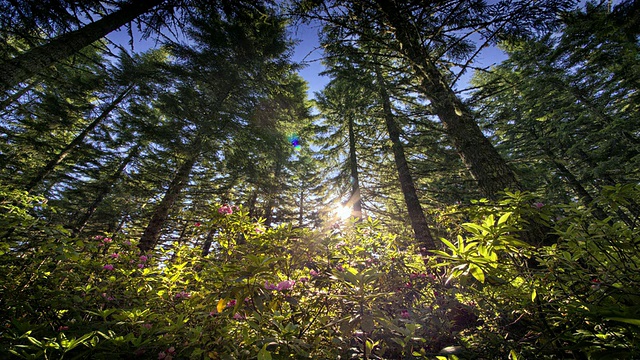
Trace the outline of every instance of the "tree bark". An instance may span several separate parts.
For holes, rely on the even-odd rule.
[[[102,18],[79,29],[57,37],[46,44],[31,49],[13,58],[0,62],[0,93],[8,90],[31,77],[42,72],[57,62],[69,57],[115,30],[149,11],[154,7],[161,4],[163,0],[132,0],[124,5],[118,10]]]
[[[400,140],[400,130],[396,122],[392,111],[391,104],[384,80],[379,70],[377,68],[376,73],[378,84],[378,89],[382,103],[386,126],[392,143],[392,148],[402,192],[407,206],[409,216],[416,240],[420,247],[420,251],[423,257],[428,256],[428,251],[436,249],[436,246],[422,209],[406,158],[403,146]]]
[[[354,127],[354,121],[352,116],[349,116],[348,121],[349,152],[349,159],[350,179],[352,183],[352,189],[350,198],[347,204],[352,207],[352,215],[358,219],[362,219],[362,208],[361,195],[359,181],[359,176],[356,149],[356,139]]]
[[[202,246],[202,255],[203,257],[207,256],[210,252],[211,246],[213,242],[213,237],[216,231],[216,228],[212,228],[207,234],[206,238]]]
[[[394,0],[376,0],[380,9],[392,27],[397,39],[401,45],[400,50],[411,64],[420,81],[422,93],[430,101],[434,111],[442,123],[449,138],[470,173],[477,182],[480,189],[484,195],[490,198],[496,198],[499,192],[506,189],[520,190],[521,186],[512,170],[485,136],[475,121],[470,109],[458,98],[436,65],[425,47],[420,42],[415,26],[403,17]]]
[[[163,198],[156,208],[153,215],[140,240],[138,246],[142,253],[148,252],[154,249],[159,239],[162,228],[173,205],[188,182],[192,170],[200,155],[202,144],[202,138],[196,137],[189,156],[180,167],[169,186]]]
[[[39,184],[78,146],[83,142],[87,135],[97,127],[130,93],[134,86],[130,86],[104,109],[101,114],[97,117],[68,144],[52,159],[48,162],[26,186],[25,190],[30,192]]]
[[[269,191],[267,201],[265,205],[265,221],[264,225],[267,227],[270,227],[273,221],[273,209],[275,205],[276,192],[278,189],[279,179],[282,171],[283,165],[279,158],[276,162],[274,170],[274,183],[269,185]]]

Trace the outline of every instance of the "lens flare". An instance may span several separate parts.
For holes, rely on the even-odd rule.
[[[288,140],[291,145],[293,146],[296,151],[299,151],[301,148],[300,142],[300,138],[296,135],[298,134],[293,133],[288,136]]]
[[[336,208],[335,212],[336,216],[342,220],[346,220],[347,219],[351,216],[352,212],[352,208],[348,206],[340,206]]]

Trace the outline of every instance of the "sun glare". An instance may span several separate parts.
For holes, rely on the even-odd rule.
[[[347,219],[351,216],[352,212],[352,211],[351,207],[347,206],[339,206],[336,210],[336,214],[341,220],[345,220]]]

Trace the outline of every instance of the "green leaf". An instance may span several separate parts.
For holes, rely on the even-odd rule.
[[[604,319],[609,320],[610,320],[622,322],[638,326],[640,326],[640,319],[635,319],[616,317],[609,317]]]
[[[258,353],[257,356],[257,360],[272,360],[272,358],[271,354],[266,348],[268,344],[265,344],[262,348]]]
[[[482,283],[484,283],[485,278],[483,270],[478,266],[477,265],[472,263],[473,264],[469,264],[469,271],[473,277]]]
[[[455,251],[457,251],[457,247],[455,246],[449,241],[444,238],[440,238],[440,239],[446,246]]]
[[[497,224],[499,225],[505,223],[512,214],[512,212],[508,212],[504,214],[503,214],[499,219]]]

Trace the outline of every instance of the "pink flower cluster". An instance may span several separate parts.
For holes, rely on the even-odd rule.
[[[400,314],[400,317],[406,319],[408,319],[410,316],[409,312],[407,311],[409,310],[403,309]]]
[[[229,215],[233,214],[233,210],[231,206],[227,204],[221,206],[218,210],[219,213],[225,215]]]
[[[178,293],[173,297],[176,299],[187,299],[191,297],[190,293],[185,291],[182,291]]]
[[[114,270],[114,266],[110,264],[107,264],[103,266],[103,269],[109,271],[110,271]]]
[[[141,255],[139,258],[140,264],[139,262],[137,266],[139,269],[143,269],[145,266],[145,264],[148,259],[149,258],[145,255]]]
[[[112,242],[113,241],[112,238],[108,237],[100,236],[102,235],[98,235],[93,238],[98,241],[100,242],[96,245],[99,247],[101,247]]]
[[[421,273],[415,273],[415,272],[409,275],[410,279],[427,278],[427,277],[432,280],[436,280],[435,275],[431,274]]]
[[[172,360],[174,355],[175,355],[175,348],[173,347],[171,347],[166,350],[166,351],[158,353],[158,359],[161,360]]]
[[[266,290],[274,290],[281,291],[288,290],[292,289],[295,284],[295,280],[286,280],[276,284],[272,284],[267,281],[266,280],[264,286]]]

